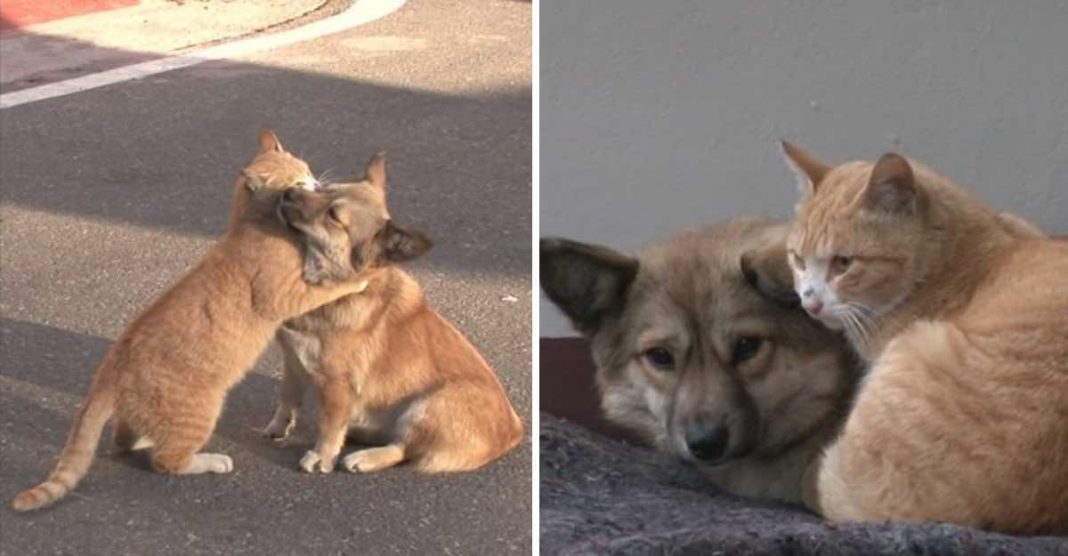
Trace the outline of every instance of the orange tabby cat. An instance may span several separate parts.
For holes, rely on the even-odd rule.
[[[783,148],[806,188],[788,244],[796,289],[810,314],[832,328],[844,329],[858,352],[872,363],[841,436],[829,447],[812,481],[807,502],[835,521],[935,520],[1013,533],[1068,531],[1068,244],[1041,238],[1029,225],[996,214],[950,180],[897,154],[886,154],[875,163],[853,162],[830,168],[786,142]]]
[[[107,352],[54,471],[45,482],[16,496],[12,506],[20,512],[48,506],[69,492],[89,470],[101,431],[108,419],[114,415],[114,441],[121,448],[150,447],[150,462],[156,472],[180,474],[232,471],[232,461],[227,455],[199,452],[212,433],[228,390],[244,376],[284,321],[359,290],[363,286],[349,281],[332,287],[308,286],[302,278],[302,259],[295,231],[287,229],[276,216],[278,192],[284,188],[315,183],[305,163],[283,151],[274,134],[265,131],[260,138],[261,152],[236,180],[232,228],[191,270],[137,318]]]

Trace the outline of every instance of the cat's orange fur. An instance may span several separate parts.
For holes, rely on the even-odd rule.
[[[44,483],[19,494],[12,503],[15,510],[26,511],[48,506],[69,492],[88,471],[104,424],[114,415],[114,440],[121,449],[148,444],[152,469],[162,473],[188,474],[231,471],[233,462],[224,454],[198,453],[212,433],[228,390],[244,376],[284,321],[358,290],[359,284],[347,281],[329,287],[307,285],[303,279],[301,252],[293,231],[287,230],[276,215],[278,190],[313,180],[305,163],[283,151],[272,132],[261,133],[261,152],[236,180],[232,228],[192,269],[139,316],[110,348],[94,379],[87,398],[54,470]]]
[[[827,450],[808,493],[808,503],[835,521],[934,520],[1014,533],[1068,531],[1068,244],[1042,238],[1028,223],[1001,217],[952,181],[911,160],[889,153],[876,163],[852,162],[831,168],[787,143],[784,150],[807,186],[788,243],[800,295],[820,293],[802,290],[814,268],[827,268],[825,299],[820,317],[830,324],[834,310],[846,311],[849,303],[863,315],[845,326],[857,350],[872,363],[841,436]]]

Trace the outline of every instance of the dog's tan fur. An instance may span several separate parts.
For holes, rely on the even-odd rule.
[[[314,385],[321,403],[318,444],[300,462],[307,472],[331,472],[347,435],[365,446],[343,457],[342,465],[351,472],[372,472],[406,461],[422,472],[466,471],[478,468],[510,451],[520,442],[524,429],[494,372],[470,342],[427,304],[418,282],[393,263],[416,257],[429,247],[429,242],[416,232],[407,232],[392,224],[387,208],[384,159],[377,155],[367,166],[365,179],[358,183],[337,185],[320,192],[294,195],[286,212],[292,225],[322,241],[309,241],[307,270],[315,276],[354,270],[367,289],[287,323],[279,336],[286,360],[280,403],[266,433],[283,439],[295,425],[306,382]]]
[[[853,381],[854,363],[842,338],[818,326],[797,309],[783,248],[785,226],[757,219],[739,219],[705,230],[682,233],[647,248],[634,258],[604,248],[555,238],[541,241],[541,284],[550,298],[569,316],[578,330],[590,340],[603,409],[608,418],[644,436],[650,443],[697,465],[715,484],[732,493],[774,500],[800,502],[802,474],[824,445],[833,437],[844,414]],[[697,461],[686,439],[687,431],[704,423],[723,424],[729,432],[725,452],[717,461]],[[675,368],[668,372],[651,364],[647,355],[653,347],[663,347],[674,355]],[[742,361],[732,357],[743,338],[761,338],[756,354]]]
[[[282,151],[274,135],[266,131],[261,137],[261,153],[240,175],[235,186],[232,229],[183,277],[143,312],[108,350],[55,469],[45,482],[18,495],[13,502],[15,510],[26,511],[48,506],[69,492],[88,471],[103,427],[114,414],[114,442],[122,449],[149,445],[152,468],[161,473],[188,474],[231,471],[233,461],[226,455],[199,452],[211,435],[228,390],[241,379],[273,337],[282,322],[359,289],[355,282],[330,287],[308,286],[303,279],[300,246],[276,216],[276,190],[312,179],[305,163]]]
[[[1023,220],[996,214],[952,181],[911,160],[889,153],[876,163],[852,162],[831,168],[789,144],[785,150],[808,183],[789,242],[798,276],[806,272],[800,267],[839,255],[853,257],[827,276],[826,285],[844,303],[861,303],[865,314],[852,336],[856,348],[873,363],[840,438],[828,449],[809,503],[834,520],[935,520],[1015,533],[1068,530],[1068,244],[1047,239]]]

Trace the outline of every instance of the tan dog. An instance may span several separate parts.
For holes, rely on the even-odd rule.
[[[789,161],[797,169],[804,193],[788,243],[797,290],[807,311],[830,327],[844,328],[857,351],[872,363],[840,438],[828,449],[808,502],[834,521],[935,520],[1013,533],[1068,532],[1068,244],[1048,239],[1022,219],[994,212],[957,184],[916,162],[890,152],[874,163],[859,161],[829,167],[788,143],[783,146]]]
[[[306,235],[306,276],[309,280],[358,278],[366,289],[298,319],[288,321],[279,336],[286,363],[279,406],[266,432],[273,437],[283,439],[296,423],[306,382],[314,384],[321,400],[318,444],[300,462],[307,472],[331,472],[347,435],[367,446],[343,457],[342,465],[350,471],[371,472],[409,460],[421,472],[465,471],[477,468],[509,452],[522,438],[522,425],[491,368],[467,339],[428,305],[417,282],[394,264],[418,257],[431,246],[426,237],[393,224],[387,209],[384,159],[378,155],[368,163],[363,181],[314,192],[293,191],[281,210],[289,225]]]
[[[45,482],[16,496],[12,506],[23,512],[50,505],[70,491],[89,470],[101,430],[114,414],[114,442],[121,448],[150,447],[151,466],[156,472],[177,474],[222,473],[232,471],[232,459],[226,455],[199,452],[211,435],[229,389],[242,378],[274,336],[281,322],[360,289],[356,281],[332,286],[308,286],[303,279],[300,247],[295,237],[277,218],[278,192],[282,188],[315,183],[305,163],[282,151],[273,133],[261,134],[261,152],[236,181],[232,229],[207,252],[198,264],[143,312],[110,348],[95,377],[88,396],[54,471]]]
[[[754,219],[736,219],[709,229],[683,233],[655,244],[633,258],[605,248],[559,239],[541,240],[541,283],[550,299],[568,315],[578,331],[590,341],[603,408],[608,418],[644,436],[652,444],[698,466],[716,485],[734,494],[794,502],[801,500],[801,481],[806,468],[835,434],[845,412],[854,376],[849,350],[840,337],[820,327],[798,309],[784,255],[785,226]]]

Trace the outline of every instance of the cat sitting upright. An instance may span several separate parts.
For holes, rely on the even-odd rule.
[[[122,449],[148,448],[152,469],[164,474],[230,473],[234,465],[228,455],[199,452],[212,433],[228,390],[244,376],[284,321],[363,288],[356,280],[311,286],[304,282],[298,232],[286,227],[276,215],[280,193],[287,188],[313,186],[315,181],[304,162],[284,151],[273,133],[266,131],[260,135],[261,152],[236,180],[231,228],[184,277],[162,295],[130,325],[108,351],[92,383],[89,394],[55,468],[45,482],[18,495],[12,503],[17,512],[47,507],[68,493],[89,470],[103,425],[114,415],[114,442]]]

